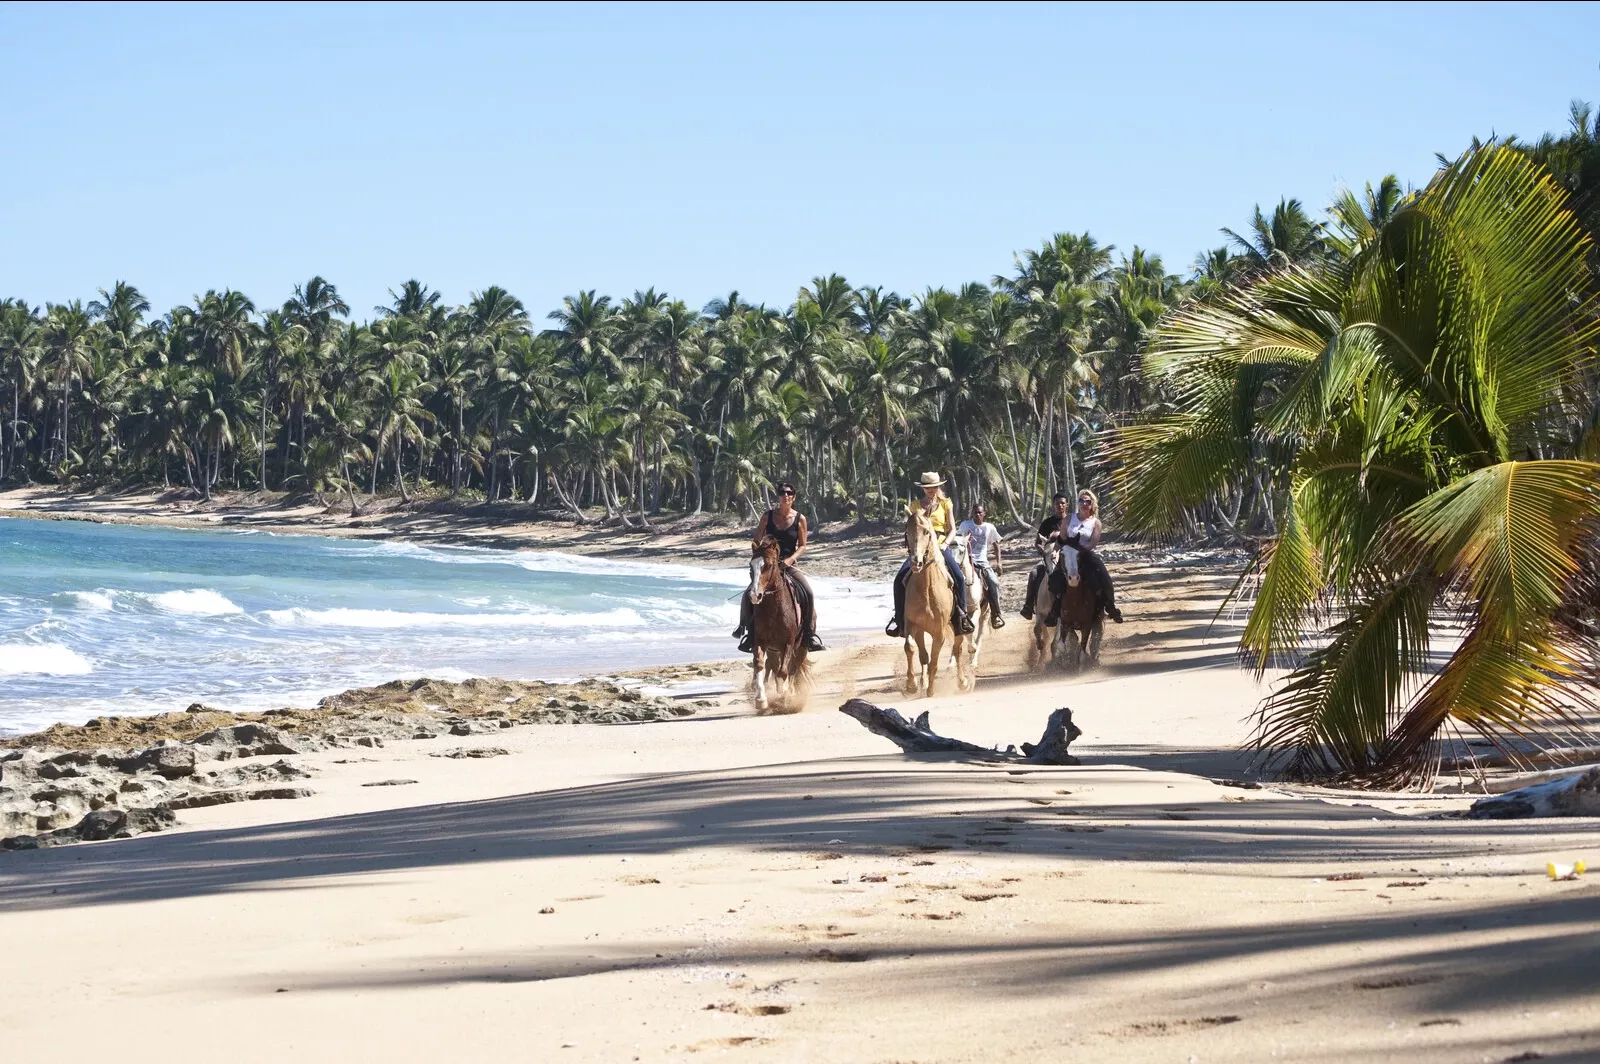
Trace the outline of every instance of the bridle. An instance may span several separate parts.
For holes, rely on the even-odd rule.
[[[931,524],[923,513],[913,512],[908,514],[907,535],[908,556],[912,561],[911,569],[912,573],[920,573],[933,562],[938,553],[934,548],[935,538]]]
[[[769,537],[762,546],[761,553],[751,558],[752,578],[749,595],[752,605],[758,605],[768,593],[778,593],[781,576],[781,563],[777,541]]]

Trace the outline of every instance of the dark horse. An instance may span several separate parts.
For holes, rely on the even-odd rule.
[[[1105,613],[1103,599],[1081,577],[1076,584],[1070,582],[1058,552],[1046,549],[1043,553],[1049,574],[1047,579],[1040,583],[1034,606],[1034,643],[1029,652],[1029,664],[1038,669],[1048,661],[1055,660],[1072,672],[1098,664]],[[1057,594],[1061,604],[1058,624],[1052,629],[1044,622],[1050,616]]]
[[[801,633],[800,614],[793,587],[781,564],[778,540],[768,535],[754,545],[750,565],[751,581],[746,593],[752,605],[753,657],[753,677],[758,711],[765,712],[772,708],[795,712],[803,709],[809,692],[809,670],[808,653]],[[769,680],[774,688],[770,704],[768,690]]]

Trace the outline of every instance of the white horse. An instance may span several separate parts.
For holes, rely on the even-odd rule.
[[[969,616],[974,624],[974,631],[967,639],[968,654],[967,668],[962,672],[958,685],[963,690],[971,690],[975,687],[976,675],[982,645],[986,631],[992,626],[992,614],[984,583],[973,562],[970,552],[970,535],[957,535],[952,542],[952,550],[963,576],[966,587],[966,598]]]

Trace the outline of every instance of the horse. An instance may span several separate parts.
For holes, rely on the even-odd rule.
[[[964,663],[965,638],[952,624],[954,589],[935,533],[927,515],[919,505],[911,504],[907,508],[905,539],[911,566],[906,585],[904,647],[907,664],[905,694],[915,694],[920,686],[930,698],[934,693],[940,659],[946,642],[951,645],[959,685],[967,684]]]
[[[976,673],[985,633],[992,624],[993,608],[988,599],[986,586],[971,557],[970,535],[958,535],[953,539],[952,548],[966,584],[968,611],[975,624],[975,631],[965,640],[969,652],[964,675],[958,671],[958,685],[963,691],[975,688]]]
[[[1075,672],[1098,663],[1103,631],[1104,609],[1100,597],[1079,578],[1074,580],[1061,570],[1060,550],[1053,550],[1047,543],[1040,552],[1046,566],[1046,579],[1040,581],[1034,604],[1033,641],[1028,654],[1029,668],[1036,670],[1053,661],[1066,670]],[[1052,609],[1056,588],[1061,590],[1061,616],[1053,629],[1043,622]]]
[[[784,574],[777,539],[769,535],[753,545],[750,566],[750,583],[746,592],[752,606],[753,656],[752,666],[757,710],[763,714],[771,708],[793,711],[803,710],[809,691],[809,668],[808,653],[801,635],[800,613],[793,589]],[[768,681],[774,686],[774,696],[769,704]]]

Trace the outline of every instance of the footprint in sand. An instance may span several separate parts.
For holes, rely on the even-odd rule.
[[[791,1011],[791,1006],[783,1005],[743,1005],[733,1002],[720,1002],[706,1005],[703,1011],[716,1011],[740,1015],[765,1017],[770,1016],[784,1015]]]

